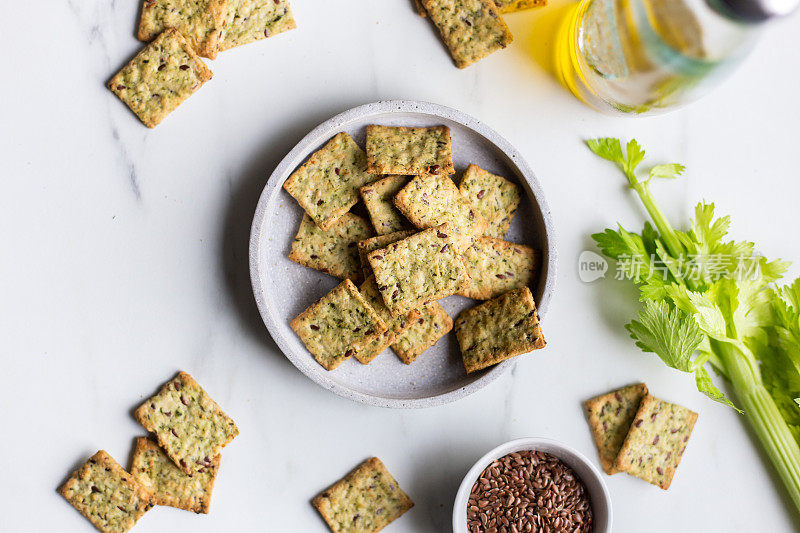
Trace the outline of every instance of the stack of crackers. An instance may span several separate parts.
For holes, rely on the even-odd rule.
[[[429,16],[438,30],[454,61],[459,68],[464,68],[500,49],[504,48],[513,41],[513,36],[499,14],[518,11],[546,5],[547,0],[415,0],[418,13],[424,17]]]
[[[239,433],[236,425],[194,380],[188,373],[181,372],[155,395],[144,402],[135,412],[136,419],[155,436],[155,440],[145,437],[137,438],[130,473],[125,471],[109,454],[101,450],[75,471],[58,491],[99,530],[105,533],[123,533],[131,529],[142,515],[155,505],[170,506],[199,513],[209,513],[211,493],[220,464],[220,451]]]
[[[669,488],[696,421],[697,414],[681,406],[664,401],[650,395],[644,382],[619,389],[586,401],[584,405],[603,468],[608,475],[623,472],[638,477],[665,490]]]
[[[218,52],[266,38],[296,27],[288,0],[143,0],[138,36],[141,41],[149,43],[143,50],[109,81],[108,86],[148,127],[153,128],[213,76],[199,56],[214,60]]]
[[[454,325],[467,373],[545,346],[539,318],[528,284],[535,279],[541,255],[537,249],[503,240],[522,198],[519,185],[470,164],[458,187],[450,177],[454,171],[450,133],[447,127],[395,127],[372,125],[366,127],[366,151],[346,133],[339,133],[288,177],[283,187],[306,211],[288,257],[298,263],[342,279],[342,283],[292,321],[291,326],[324,369],[332,370],[351,357],[367,365],[389,346],[407,365],[453,329],[454,323],[437,300],[454,294],[488,302],[460,314]],[[350,211],[362,200],[369,219]]]

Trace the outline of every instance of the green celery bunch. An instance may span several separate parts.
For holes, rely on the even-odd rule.
[[[756,254],[754,243],[725,240],[730,224],[730,217],[714,218],[714,204],[699,203],[687,231],[675,230],[651,194],[650,185],[655,178],[677,178],[685,168],[677,163],[653,166],[642,180],[635,173],[646,154],[636,140],[628,141],[624,154],[620,140],[613,138],[590,139],[587,144],[594,153],[616,164],[644,205],[654,224],[647,222],[640,234],[628,232],[622,226],[592,235],[603,254],[618,261],[626,276],[638,286],[642,308],[637,320],[632,320],[626,327],[635,343],[642,351],[655,353],[668,367],[694,375],[697,389],[710,398],[743,413],[757,435],[784,484],[796,508],[800,512],[800,338],[800,278],[789,286],[777,287],[774,283],[783,276],[790,263],[770,261]],[[709,366],[728,381],[733,393],[730,399],[714,384],[708,370]]]

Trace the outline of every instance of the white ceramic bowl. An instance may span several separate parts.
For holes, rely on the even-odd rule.
[[[479,459],[466,475],[460,486],[455,499],[452,524],[454,533],[468,533],[467,520],[467,505],[472,487],[485,468],[495,460],[510,453],[526,450],[533,450],[548,453],[560,459],[576,473],[587,489],[591,502],[594,520],[593,533],[610,533],[612,529],[612,508],[610,495],[598,469],[584,456],[575,450],[557,441],[540,438],[521,438],[498,446]]]

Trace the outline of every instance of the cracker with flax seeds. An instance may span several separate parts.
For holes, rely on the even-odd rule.
[[[382,235],[411,228],[411,224],[404,218],[394,205],[392,199],[410,180],[409,176],[390,175],[360,189],[360,193],[377,234]]]
[[[540,252],[528,246],[489,237],[481,237],[472,240],[472,244],[464,251],[462,257],[472,282],[470,286],[457,294],[467,297],[480,300],[488,300],[511,290],[527,286],[535,279],[540,261]]]
[[[379,459],[373,457],[360,465],[342,479],[313,499],[313,504],[325,520],[333,533],[376,533],[410,509],[414,504]]]
[[[625,387],[591,399],[586,401],[584,405],[589,423],[600,458],[601,464],[606,474],[612,475],[618,472],[614,467],[614,463],[641,402],[648,391],[644,382]]]
[[[500,13],[507,13],[520,11],[538,7],[543,7],[547,5],[547,0],[494,0]]]
[[[138,30],[138,38],[143,41],[150,41],[167,29],[175,29],[180,31],[186,38],[191,46],[200,56],[212,59],[216,57],[221,36],[227,18],[228,0],[143,0],[140,23]]]
[[[420,315],[405,332],[400,335],[391,347],[401,361],[408,365],[415,361],[417,357],[452,330],[453,322],[451,318],[438,302],[433,302],[420,310]]]
[[[482,169],[472,163],[467,169],[458,188],[462,194],[481,214],[487,221],[487,227],[484,233],[488,237],[504,238],[521,201],[522,196],[520,187],[516,184]]]
[[[147,430],[155,434],[158,442],[165,452],[182,471],[190,475],[207,470],[214,465],[214,459],[229,442],[238,435],[238,429],[235,424],[197,383],[190,375],[180,371],[177,376],[165,384],[158,393],[147,400],[135,411],[135,417]]]
[[[513,36],[501,17],[493,0],[421,0],[428,15],[437,27],[445,44],[449,50],[456,65],[460,68],[464,68],[500,49],[504,48],[512,42]]]
[[[100,450],[78,469],[72,475],[59,489],[59,493],[100,531],[106,533],[123,533],[128,531],[134,526],[138,519],[154,505],[154,497],[150,490],[138,482],[104,451]]]
[[[446,224],[423,231],[368,254],[368,258],[386,305],[395,316],[402,315],[436,300],[456,293],[469,286],[470,280],[461,256],[465,247],[463,235],[459,235],[458,228]]]
[[[366,346],[355,352],[354,357],[363,364],[368,364],[398,339],[399,335],[404,333],[420,318],[420,313],[417,309],[400,316],[393,316],[386,306],[375,282],[374,277],[370,276],[360,288],[360,292],[385,323],[387,330]]]
[[[291,326],[314,357],[327,370],[333,370],[361,349],[366,347],[387,330],[387,326],[350,280],[346,280],[304,311],[291,322]]]
[[[417,176],[394,197],[394,203],[403,215],[419,228],[425,229],[448,223],[460,227],[464,232],[477,237],[483,235],[487,225],[487,221],[480,213],[461,193],[458,188],[448,176],[438,176],[430,174]]]
[[[545,347],[545,342],[533,297],[528,287],[523,287],[506,293],[471,309],[462,312],[455,321],[455,331],[467,373],[475,372],[521,354]]]
[[[336,135],[323,147],[310,156],[308,160],[290,175],[283,185],[284,189],[293,196],[316,224],[322,229],[327,231],[333,226],[337,219],[350,210],[359,200],[359,188],[373,181],[377,178],[366,172],[366,155],[349,134],[342,132]]]
[[[229,0],[228,13],[224,30],[219,43],[219,50],[223,51],[238,46],[254,42],[296,28],[296,24],[288,0]]]
[[[364,279],[366,279],[372,274],[372,270],[369,264],[368,256],[370,252],[383,248],[391,244],[408,237],[417,232],[409,230],[407,231],[400,231],[388,234],[375,236],[361,241],[357,244],[357,247],[363,272]]]
[[[664,401],[646,394],[641,402],[613,466],[618,471],[622,471],[644,480],[665,490],[669,488],[696,421],[698,414],[681,406]]]
[[[450,174],[454,172],[449,128],[445,126],[427,127],[394,127],[375,125],[367,125],[366,133],[367,172],[374,174],[386,174],[417,175],[429,173],[434,174]]]
[[[374,235],[368,220],[349,212],[339,217],[330,230],[324,231],[317,226],[308,215],[304,215],[288,256],[291,260],[307,267],[315,269],[342,279],[347,278],[359,283],[362,279],[362,273],[357,245],[361,241]]]
[[[190,475],[180,470],[159,446],[149,438],[137,437],[132,463],[131,474],[134,479],[152,491],[157,505],[174,507],[192,512],[205,514],[209,513],[211,495],[215,479],[220,463],[220,455],[215,456],[210,466]]]
[[[150,43],[106,84],[139,118],[148,128],[153,128],[212,77],[211,71],[207,68],[181,34],[174,30],[166,30]]]

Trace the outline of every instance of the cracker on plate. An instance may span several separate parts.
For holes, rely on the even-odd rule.
[[[379,235],[360,241],[357,246],[363,272],[364,279],[368,278],[373,273],[368,260],[368,254],[373,251],[388,246],[388,245],[413,235],[416,231],[400,231],[383,235]]]
[[[431,228],[445,223],[449,223],[462,228],[463,232],[476,236],[482,236],[487,226],[487,221],[480,213],[461,193],[458,188],[448,176],[440,176],[428,174],[416,177],[394,197],[394,203],[403,215],[419,228]]]
[[[522,197],[521,190],[517,184],[484,170],[476,165],[472,164],[467,168],[460,184],[459,189],[464,197],[476,208],[488,222],[484,235],[501,239],[505,237]]]
[[[290,175],[283,185],[284,190],[294,197],[316,224],[326,231],[331,228],[337,219],[350,210],[358,201],[360,188],[376,178],[366,172],[366,154],[346,132],[340,132],[323,147],[310,156],[308,160]]]
[[[153,494],[144,486],[139,483],[103,450],[100,450],[78,469],[59,489],[59,493],[99,530],[105,533],[123,533],[129,531],[140,517],[154,505]]]
[[[537,7],[542,7],[547,5],[547,0],[494,0],[501,14],[502,13],[516,12],[518,11],[525,10]]]
[[[641,402],[648,391],[644,382],[625,387],[591,399],[586,401],[584,405],[589,423],[600,458],[601,464],[606,474],[612,475],[618,472],[614,467],[614,463]]]
[[[452,330],[453,322],[439,302],[433,302],[420,310],[420,316],[414,321],[406,332],[400,335],[391,347],[403,363],[410,364],[422,353]]]
[[[107,83],[107,87],[119,97],[139,118],[147,127],[153,128],[207,81],[212,78],[212,74],[180,33],[171,29],[165,31],[141,51]]]
[[[140,23],[138,30],[138,38],[143,41],[150,41],[166,29],[177,29],[184,35],[193,49],[201,56],[213,59],[217,56],[219,40],[227,18],[228,0],[143,0]]]
[[[472,244],[464,251],[462,258],[467,268],[471,281],[471,285],[458,293],[463,296],[481,300],[488,300],[511,290],[527,286],[535,279],[540,260],[540,252],[528,246],[512,243],[499,239],[488,237],[481,237],[472,240]]]
[[[308,215],[304,215],[288,256],[291,260],[303,265],[343,279],[346,278],[358,283],[362,278],[362,273],[357,246],[358,242],[368,238],[374,234],[368,220],[349,212],[339,217],[330,230],[324,231],[317,226]]]
[[[388,328],[350,280],[347,279],[293,320],[291,326],[314,357],[327,370],[333,370],[359,350],[365,347],[380,336]]]
[[[190,375],[180,371],[177,376],[165,384],[158,393],[147,400],[136,410],[135,417],[147,430],[155,434],[159,444],[176,465],[185,473],[193,475],[198,472],[207,470],[214,465],[214,459],[231,440],[238,435],[238,429],[235,424],[197,383]]]
[[[394,127],[375,125],[367,125],[366,132],[367,171],[373,174],[387,174],[418,175],[427,173],[436,174],[450,174],[454,172],[449,128],[445,126],[429,127]]]
[[[393,204],[392,198],[410,181],[410,176],[390,175],[360,189],[361,196],[369,213],[372,222],[378,235],[386,234],[407,229],[411,226]]]
[[[421,2],[421,0],[414,0],[415,6],[416,9],[418,14],[422,17],[426,17],[428,15],[427,14]]]
[[[506,293],[471,309],[462,312],[455,321],[455,331],[461,351],[465,367],[468,373],[480,370],[510,358],[544,347],[545,342],[532,294],[527,286]]]
[[[503,21],[493,0],[421,0],[429,16],[437,27],[445,44],[448,48],[454,61],[459,68],[464,68],[498,50],[507,47],[513,40],[510,30]]]
[[[641,402],[613,466],[618,471],[622,471],[644,480],[665,490],[668,489],[681,459],[697,418],[697,414],[681,406],[664,401],[646,394]]]
[[[220,460],[219,454],[212,459],[211,466],[202,469],[190,475],[180,470],[159,446],[149,438],[139,437],[136,441],[131,470],[131,474],[135,480],[152,491],[157,505],[169,506],[204,514],[209,513],[211,495],[216,475],[219,468]]]
[[[227,22],[219,42],[219,50],[223,51],[234,47],[264,39],[285,31],[296,28],[296,25],[288,0],[229,0]]]
[[[405,494],[380,460],[373,457],[360,465],[342,479],[313,499],[313,504],[325,520],[333,533],[376,533],[410,509],[414,504],[409,497]]]
[[[393,316],[385,305],[381,294],[375,282],[374,277],[370,276],[360,287],[361,294],[378,314],[388,329],[366,346],[355,352],[354,357],[363,364],[368,364],[377,356],[397,340],[398,336],[406,332],[420,316],[420,311],[412,310],[401,316]]]
[[[463,251],[465,238],[459,233],[457,228],[446,223],[435,228],[428,229],[368,254],[368,258],[386,305],[395,316],[404,314],[411,310],[419,308],[435,300],[449,296],[466,288],[471,283],[461,256]]]

